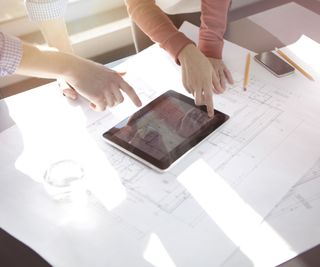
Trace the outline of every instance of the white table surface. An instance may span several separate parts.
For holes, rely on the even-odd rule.
[[[54,83],[1,101],[9,108],[6,126],[17,123],[0,134],[1,153],[1,226],[10,233],[29,245],[55,266],[85,266],[89,264],[97,266],[152,266],[192,266],[200,262],[201,266],[212,266],[216,259],[218,264],[236,249],[250,229],[238,226],[246,222],[257,225],[316,161],[320,154],[316,137],[319,120],[314,112],[319,112],[316,87],[318,83],[312,84],[297,73],[280,81],[253,63],[251,86],[247,95],[240,90],[246,51],[227,42],[225,52],[225,60],[235,73],[239,73],[236,86],[229,89],[224,96],[215,97],[216,107],[235,117],[248,107],[265,107],[267,119],[278,113],[269,113],[268,102],[264,102],[268,88],[274,100],[288,97],[290,104],[271,102],[286,114],[294,114],[293,119],[289,119],[288,129],[303,117],[306,128],[302,127],[301,131],[309,137],[301,142],[301,151],[308,150],[303,156],[298,154],[300,147],[293,146],[292,155],[288,155],[288,162],[296,156],[302,160],[309,159],[311,164],[295,166],[293,174],[288,167],[283,169],[270,160],[266,166],[265,174],[273,168],[274,176],[259,177],[262,183],[268,181],[265,191],[257,183],[251,190],[249,185],[257,182],[254,175],[240,186],[229,176],[229,183],[237,194],[222,182],[219,175],[228,175],[227,168],[212,168],[217,163],[211,160],[212,152],[220,146],[227,146],[227,131],[219,131],[211,141],[211,150],[203,146],[189,157],[172,172],[164,176],[159,176],[119,153],[112,152],[99,138],[103,131],[136,109],[127,101],[123,105],[108,112],[97,114],[89,111],[86,102],[70,104],[60,95]],[[46,165],[62,157],[72,158],[84,163],[94,182],[90,185],[94,195],[85,206],[56,204],[44,191],[41,181]],[[145,104],[170,85],[184,93],[180,79],[179,70],[162,50],[154,47],[119,67],[129,70],[128,80],[137,87]],[[259,145],[250,147],[235,155],[248,157],[263,155],[262,139],[252,137]],[[272,178],[279,182],[278,172],[286,170],[292,175],[292,180],[275,184],[272,192],[266,189],[273,186]],[[260,215],[251,222],[241,217],[241,211],[252,214],[252,208]],[[238,123],[229,128],[229,134],[234,133],[243,118],[238,116]],[[305,108],[298,110],[292,109],[291,100]],[[234,167],[243,170],[249,166],[240,166],[235,156]],[[260,202],[264,195],[254,194],[259,190],[268,197],[268,201]],[[200,177],[195,176],[200,167],[207,171]],[[229,228],[218,224],[225,221],[229,215]],[[232,205],[244,202],[244,206],[239,205],[239,210],[233,210]],[[310,109],[306,109],[301,97],[305,97]],[[286,151],[269,150],[279,156]],[[225,242],[217,244],[213,243],[214,238]],[[320,74],[311,69],[318,81]],[[226,155],[231,151],[225,150],[217,151]],[[243,229],[240,235],[233,231]],[[222,154],[214,160],[224,158]],[[211,189],[206,192],[205,184]],[[281,90],[285,89],[287,93],[283,95]],[[219,194],[219,188],[226,190]],[[244,142],[237,138],[232,141]],[[139,66],[139,62],[149,63]],[[224,201],[224,209],[219,209]],[[166,65],[164,71],[159,67]],[[271,127],[277,120],[270,122]],[[284,139],[291,142],[296,139]],[[212,165],[204,164],[207,160]],[[218,254],[212,255],[213,249]],[[256,109],[257,114],[263,110]],[[238,136],[245,139],[249,136]]]

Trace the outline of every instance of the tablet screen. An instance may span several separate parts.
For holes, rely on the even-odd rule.
[[[168,91],[157,98],[139,111],[134,114],[123,121],[104,134],[105,138],[114,145],[138,159],[142,159],[144,163],[159,170],[165,170],[174,162],[202,140],[227,120],[228,116],[216,110],[213,118],[208,117],[205,107],[199,107],[195,106],[193,99],[173,91]]]

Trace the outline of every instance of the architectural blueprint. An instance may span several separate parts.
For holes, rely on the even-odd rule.
[[[231,120],[217,131],[204,143],[184,159],[183,163],[179,164],[167,173],[159,175],[128,156],[105,144],[101,137],[99,143],[104,150],[111,164],[119,174],[128,194],[127,201],[111,212],[125,224],[128,229],[139,229],[137,237],[143,239],[155,230],[145,223],[145,213],[142,219],[132,217],[128,210],[149,210],[149,222],[155,220],[166,224],[170,222],[185,227],[190,234],[194,234],[201,239],[204,227],[214,233],[215,239],[219,239],[219,244],[224,243],[224,250],[214,259],[204,255],[203,259],[216,265],[221,264],[228,253],[234,250],[252,227],[257,227],[281,198],[271,203],[270,196],[266,202],[265,195],[280,195],[279,189],[285,184],[279,185],[271,180],[287,179],[286,189],[292,186],[315,161],[319,154],[318,149],[310,144],[307,149],[310,159],[291,171],[288,166],[302,160],[293,145],[301,135],[308,135],[314,142],[319,132],[309,121],[305,115],[297,113],[292,104],[301,101],[301,92],[296,92],[294,88],[286,90],[266,84],[259,79],[253,76],[250,82],[250,90],[244,94],[242,87],[242,75],[234,71],[235,84],[229,87],[222,97],[215,97],[215,107],[231,115]],[[252,221],[243,220],[231,215],[232,219],[237,220],[231,232],[244,230],[244,234],[239,237],[233,237],[224,233],[229,231],[217,227],[199,201],[192,194],[190,188],[186,188],[179,180],[179,176],[187,167],[199,159],[203,160],[239,194],[244,201],[252,207],[257,215]],[[88,130],[98,141],[108,122],[100,122],[101,128],[95,123],[88,125]],[[274,160],[279,160],[284,164],[278,167],[282,176],[278,175],[276,169],[270,169],[264,165],[275,164]],[[133,84],[139,85],[143,79],[135,74],[134,78],[127,77]],[[287,158],[287,150],[298,156],[286,165]],[[157,94],[149,86],[146,91],[151,95],[150,100]],[[211,251],[219,250],[217,246],[212,246]],[[174,262],[178,263],[183,259],[175,258]],[[289,173],[286,179],[282,172]],[[166,226],[158,231],[167,231]],[[174,250],[168,253],[175,255],[176,251]],[[212,240],[206,244],[210,247]],[[296,112],[296,116],[291,115]]]
[[[238,71],[233,70],[235,84],[229,87],[222,96],[215,96],[215,107],[231,115],[231,120],[214,134],[203,144],[184,160],[184,164],[179,164],[168,173],[164,175],[156,175],[150,170],[144,168],[141,164],[110,147],[104,146],[106,154],[110,156],[109,160],[118,171],[133,203],[147,202],[153,206],[155,216],[162,214],[169,215],[178,222],[184,224],[195,232],[209,222],[208,214],[200,207],[198,202],[186,188],[179,183],[179,176],[187,166],[199,159],[203,160],[233,188],[255,211],[258,215],[254,222],[243,221],[236,226],[240,232],[244,224],[256,227],[278,201],[266,203],[265,198],[272,199],[272,193],[279,194],[279,187],[284,186],[278,180],[286,180],[293,186],[316,161],[319,156],[319,149],[310,143],[306,148],[299,152],[295,149],[296,142],[301,142],[301,136],[315,140],[319,137],[319,121],[315,121],[312,115],[308,113],[308,109],[320,109],[304,100],[305,93],[294,86],[283,88],[275,82],[268,84],[258,77],[252,76],[250,82],[250,89],[244,94],[242,87],[242,76]],[[157,93],[151,89],[152,75],[147,78],[138,76],[138,70],[132,79],[128,78],[138,88],[147,87],[152,99]],[[229,250],[241,243],[241,239],[223,236],[229,243]],[[270,164],[274,165],[276,161],[280,162],[279,170],[281,177],[277,173],[277,168],[269,168]],[[114,211],[117,215],[125,217],[127,216],[119,210]],[[139,228],[139,222],[135,221],[135,227]],[[165,82],[159,88],[166,88]],[[298,156],[289,159],[294,153]],[[143,80],[145,86],[139,86]],[[181,86],[177,83],[177,88],[181,90]],[[298,104],[300,109],[295,109]],[[132,219],[127,217],[128,222]],[[147,58],[146,54],[141,56]],[[288,175],[286,179],[284,172]]]
[[[264,223],[257,230],[252,233],[248,239],[240,248],[240,250],[233,254],[222,266],[276,266],[319,244],[320,240],[320,158],[305,174],[266,218]]]
[[[252,262],[249,248],[254,236],[264,238],[261,226],[267,216],[266,227],[289,239],[296,227],[283,227],[283,218],[291,219],[299,215],[298,210],[312,218],[319,207],[318,203],[320,143],[320,121],[315,114],[320,114],[320,106],[317,100],[319,90],[312,88],[304,89],[305,80],[298,76],[292,76],[280,81],[254,64],[249,88],[245,93],[242,88],[243,64],[247,51],[226,41],[225,46],[225,61],[234,74],[235,84],[229,87],[224,94],[214,96],[215,108],[230,115],[230,120],[216,131],[168,172],[161,174],[152,170],[107,144],[101,134],[138,109],[127,99],[122,104],[103,113],[94,113],[83,103],[70,105],[62,98],[54,84],[6,100],[10,114],[16,125],[0,134],[0,184],[0,226],[30,246],[55,266],[120,266],[194,267],[196,262],[197,266],[210,267],[239,261],[245,263]],[[125,79],[135,88],[144,105],[168,89],[173,89],[186,94],[181,81],[179,66],[155,44],[119,66],[117,70],[126,71]],[[39,181],[50,161],[59,157],[75,159],[83,163],[89,193],[87,205],[79,206],[56,204],[45,193]],[[293,240],[289,243],[303,245],[317,241],[314,234],[313,239],[309,239],[303,244]],[[185,30],[192,35],[196,29],[191,26]],[[30,106],[31,99],[37,99],[39,104]],[[282,253],[282,259],[287,258],[294,253]],[[312,224],[305,215],[305,225]]]

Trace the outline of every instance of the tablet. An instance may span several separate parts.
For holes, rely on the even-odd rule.
[[[199,107],[194,104],[194,100],[177,92],[170,90],[161,95],[138,111],[115,126],[103,134],[104,139],[109,143],[117,148],[150,167],[158,171],[163,172],[167,170],[187,153],[207,137],[221,125],[228,120],[229,116],[221,112],[216,110],[212,118],[208,118],[206,107],[204,106]]]

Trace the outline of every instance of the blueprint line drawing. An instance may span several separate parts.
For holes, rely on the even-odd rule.
[[[225,126],[218,130],[198,148],[193,151],[192,157],[204,157],[216,171],[222,174],[233,187],[240,185],[252,171],[258,168],[260,163],[266,158],[298,128],[303,122],[302,118],[289,119],[286,115],[286,108],[295,96],[292,92],[286,92],[278,93],[281,89],[266,85],[255,77],[251,77],[250,90],[244,93],[242,87],[242,79],[240,73],[235,73],[235,84],[228,89],[223,96],[215,99],[216,106],[221,109],[226,106],[233,108],[229,112],[231,119]],[[129,194],[131,199],[142,199],[153,205],[155,209],[167,213],[191,227],[195,227],[205,218],[205,213],[197,206],[197,213],[190,216],[179,216],[179,208],[183,210],[187,206],[194,202],[188,191],[176,181],[176,177],[184,166],[180,165],[167,173],[159,175],[150,170],[140,163],[114,148],[104,143],[99,136],[95,136],[95,140],[101,140],[99,146],[103,149],[109,160],[119,174]],[[101,135],[103,131],[103,126],[107,125],[108,115],[88,125],[88,132],[94,135]],[[151,101],[156,93],[144,83],[144,86],[139,86],[143,92],[148,92],[148,95],[143,95]],[[258,143],[265,143],[266,133],[272,137],[275,134],[276,138],[270,139],[268,144],[262,146]],[[237,174],[227,175],[233,165],[238,169]],[[135,81],[141,81],[140,77],[135,77]]]
[[[289,213],[299,212],[299,210],[308,210],[313,214],[313,208],[320,206],[320,158],[313,166],[290,191],[268,216],[268,219],[274,220],[278,217],[282,217]]]

